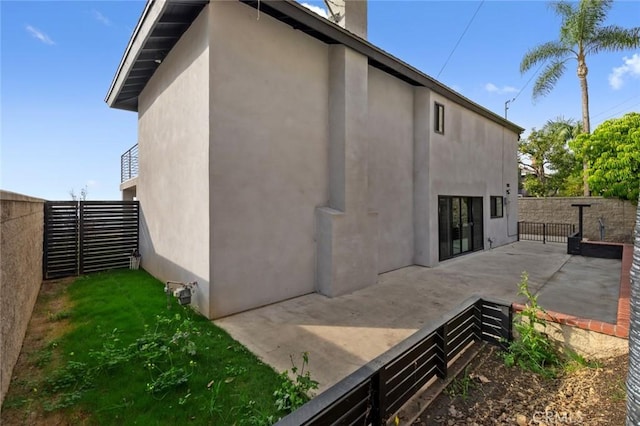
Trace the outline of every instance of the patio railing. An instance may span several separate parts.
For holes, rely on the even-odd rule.
[[[511,325],[513,312],[510,304],[474,296],[459,305],[431,326],[422,329],[381,355],[281,420],[276,425],[282,426],[319,425],[383,425],[390,418],[424,386],[437,377],[443,379],[448,376],[448,368],[458,355],[475,342],[484,341],[503,346],[512,339]]]
[[[518,224],[518,241],[525,240],[533,241],[550,242],[567,243],[569,236],[576,232],[576,224],[556,223],[541,223],[520,221]]]
[[[138,143],[124,153],[121,157],[121,183],[138,176]]]

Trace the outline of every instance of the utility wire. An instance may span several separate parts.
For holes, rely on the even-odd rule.
[[[603,121],[616,116],[622,113],[623,112],[631,112],[631,109],[635,107],[636,106],[640,105],[640,102],[627,107],[626,107],[604,118]]]
[[[511,102],[515,101],[520,95],[523,91],[529,84],[535,76],[537,76],[540,71],[542,68],[546,63],[546,61],[542,63],[541,64],[535,72],[536,73],[533,73],[529,79],[512,100]]]
[[[445,68],[461,41],[464,36],[477,15],[485,0],[482,0],[479,5],[474,14],[470,20],[450,53],[446,60],[444,64],[437,75],[436,78],[437,79]]]
[[[597,114],[591,116],[591,118],[594,118],[602,115],[626,103],[638,97],[639,96],[635,95],[620,103],[602,111]]]

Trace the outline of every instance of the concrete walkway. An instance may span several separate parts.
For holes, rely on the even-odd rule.
[[[578,313],[594,312],[605,320],[611,315],[615,318],[617,306],[617,293],[620,280],[620,260],[586,259],[567,255],[565,244],[543,244],[539,242],[519,242],[491,250],[467,255],[445,262],[434,268],[411,266],[380,275],[377,285],[340,297],[328,298],[318,294],[311,294],[221,319],[215,322],[267,363],[280,371],[291,368],[290,355],[309,351],[311,376],[320,382],[320,391],[324,390],[421,328],[443,315],[465,299],[475,294],[502,299],[508,302],[523,302],[523,297],[517,297],[517,284],[523,271],[529,272],[530,289],[541,292],[539,300],[543,306],[559,312]],[[572,274],[578,274],[576,280],[572,279]]]

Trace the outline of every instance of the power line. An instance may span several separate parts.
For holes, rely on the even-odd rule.
[[[628,107],[626,107],[604,118],[603,121],[616,116],[620,114],[625,111],[628,112],[630,112],[633,107],[640,105],[640,102],[637,103],[632,105]]]
[[[529,79],[516,95],[515,97],[509,100],[505,101],[504,114],[504,118],[507,119],[507,113],[509,108],[509,104],[513,103],[520,95],[523,91],[529,84],[532,80],[539,72],[542,68],[546,62],[543,62],[538,68],[532,75]]]
[[[604,114],[638,97],[639,96],[635,95],[630,98],[629,98],[622,102],[609,108],[604,110],[597,114],[591,116],[591,118],[594,118]]]
[[[529,79],[512,100],[511,102],[515,101],[520,95],[523,91],[529,84],[535,76],[539,73],[542,68],[546,63],[546,62],[547,61],[541,63],[541,64],[535,72]]]
[[[445,68],[461,41],[464,36],[469,28],[471,24],[474,20],[480,9],[484,3],[485,0],[482,0],[479,5],[472,17],[453,48],[446,60],[444,64],[437,75],[436,78],[437,79]]]

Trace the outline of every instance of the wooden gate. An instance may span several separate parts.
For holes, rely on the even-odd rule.
[[[128,267],[131,253],[139,248],[139,201],[94,201],[68,202],[51,201],[45,203],[45,216],[43,262],[45,279],[57,278],[105,270]]]

